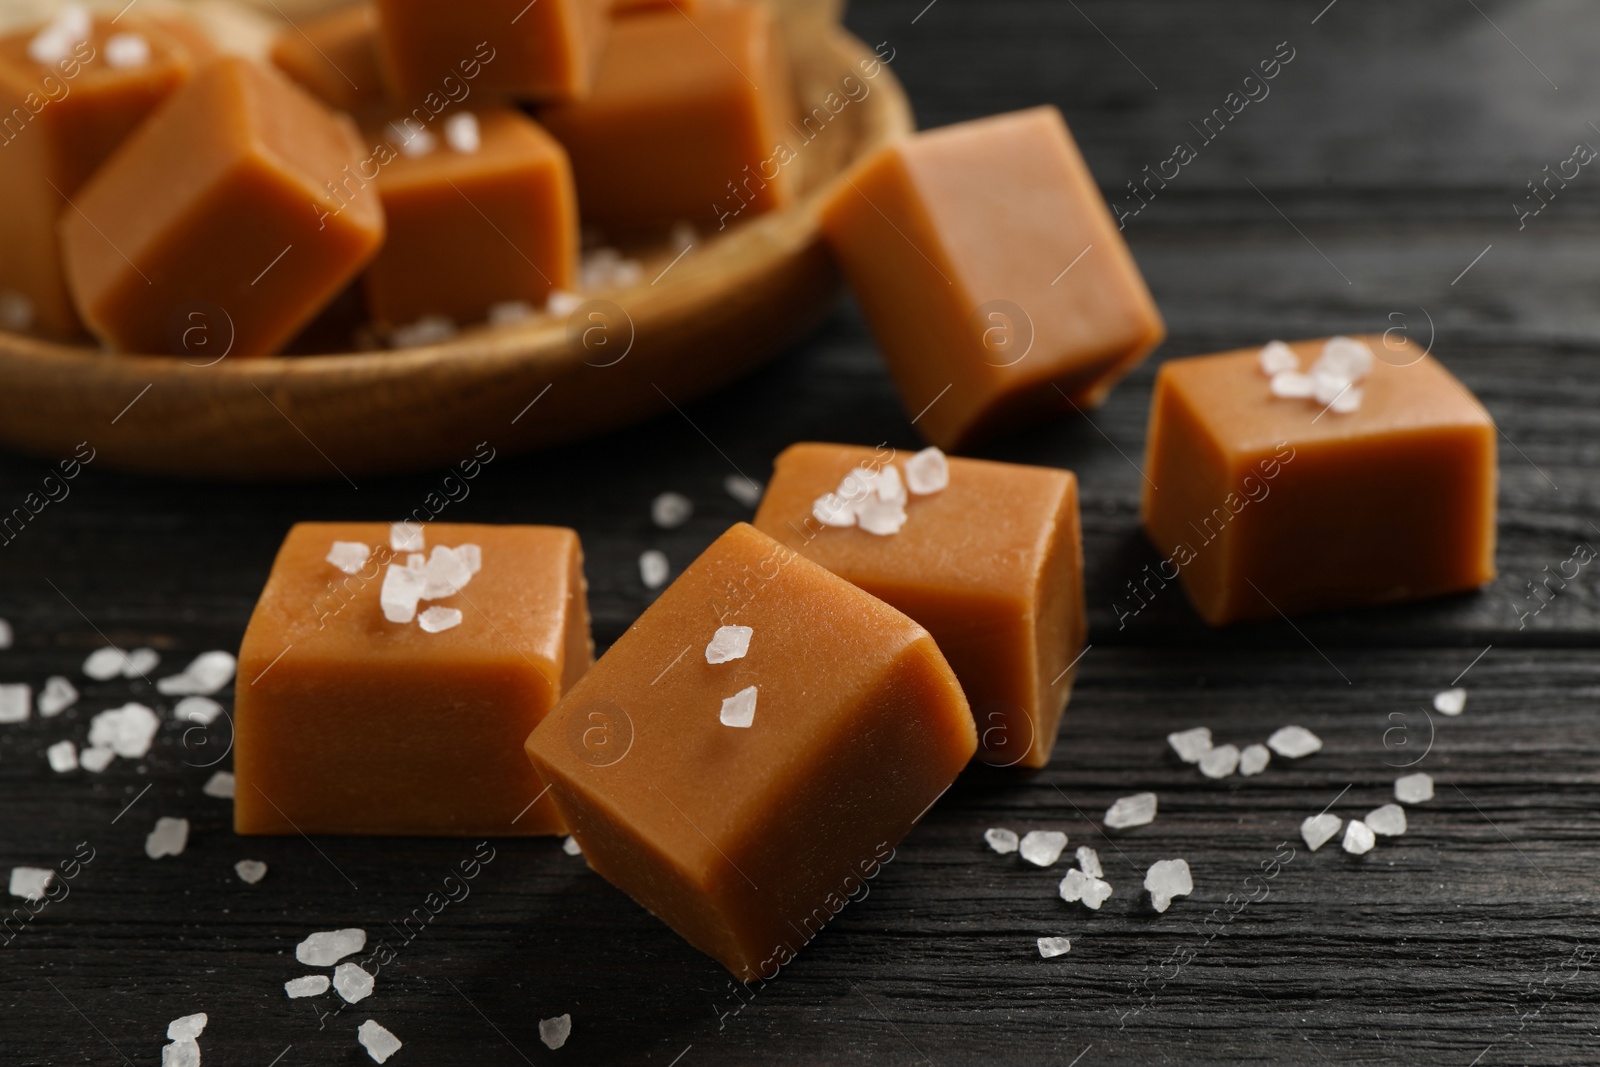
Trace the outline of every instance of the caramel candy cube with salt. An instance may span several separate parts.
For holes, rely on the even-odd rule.
[[[373,130],[368,139],[387,155],[375,181],[387,221],[387,242],[366,273],[364,282],[370,313],[380,328],[404,325],[429,315],[440,315],[461,323],[483,320],[495,303],[519,301],[540,309],[553,289],[575,290],[579,238],[577,209],[570,166],[561,145],[529,118],[510,108],[492,108],[479,112],[455,111],[434,131],[400,122]]]
[[[589,94],[610,25],[611,0],[475,0],[465,4],[442,3],[438,0],[376,0],[379,15],[381,55],[393,95],[405,106],[427,103],[430,97],[462,99],[453,94],[463,84],[494,99],[536,101],[578,98]]]
[[[272,63],[329,107],[349,113],[359,120],[376,119],[390,104],[379,61],[377,12],[372,3],[361,3],[301,22],[282,31],[271,47]]]
[[[927,441],[950,450],[1030,420],[1094,405],[1163,339],[1165,329],[1152,298],[1058,110],[1045,107],[935,129],[879,150],[840,180],[823,209],[823,229],[879,342],[906,408]]]
[[[1114,607],[1124,626],[1166,585],[1179,579],[1196,611],[1211,625],[1330,609],[1399,602],[1477,588],[1495,578],[1497,431],[1489,414],[1456,378],[1421,348],[1393,335],[1359,339],[1372,353],[1370,374],[1355,385],[1355,410],[1311,397],[1277,396],[1258,348],[1166,362],[1158,373],[1149,425],[1142,512],[1144,528],[1163,558],[1128,583]],[[1304,372],[1318,363],[1329,342],[1314,340],[1288,345]]]
[[[682,221],[717,230],[793,201],[795,194],[793,135],[786,129],[794,112],[792,78],[775,17],[761,4],[735,4],[724,7],[704,4],[696,14],[670,10],[629,15],[615,24],[593,93],[584,100],[543,108],[538,118],[566,147],[572,159],[584,221],[608,233],[647,231]]]
[[[835,492],[852,471],[897,469],[901,488],[912,481],[905,472],[924,462],[886,448],[807,443],[794,445],[781,454],[754,521],[756,527],[913,618],[930,632],[959,678],[977,723],[980,762],[998,766],[1044,767],[1049,761],[1086,633],[1077,484],[1071,471],[957,458],[947,459],[948,485],[930,493],[907,492],[904,526],[890,535],[825,525],[813,514],[818,498]]]
[[[84,183],[143,120],[213,54],[211,48],[193,31],[185,32],[173,21],[143,17],[135,10],[116,20],[65,13],[44,27],[0,37],[0,206],[0,290],[26,301],[22,318],[46,333],[67,337],[80,328],[64,281],[56,224]]]
[[[956,678],[927,631],[901,613],[742,523],[722,535],[646,610],[528,738],[527,752],[550,787],[590,866],[742,980],[773,977],[873,877],[900,840],[958,775],[976,747],[974,726]]]
[[[123,351],[181,353],[182,330],[203,314],[220,347],[237,356],[266,355],[286,342],[353,278],[383,242],[383,216],[377,194],[365,189],[341,200],[332,184],[363,164],[361,143],[351,121],[330,112],[280,73],[237,57],[224,57],[206,67],[167,101],[89,181],[61,221],[61,237],[69,287],[87,327],[110,346]]]
[[[592,655],[581,549],[575,531],[552,527],[397,523],[400,536],[386,523],[301,523],[290,529],[250,620],[240,652],[235,713],[235,829],[240,834],[536,835],[564,833],[564,823],[521,749],[525,738],[589,666]],[[442,585],[421,592],[441,594],[415,603],[416,617],[403,622],[406,585],[392,573],[416,568]]]

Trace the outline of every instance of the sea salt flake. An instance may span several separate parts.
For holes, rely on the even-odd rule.
[[[10,895],[35,902],[45,899],[47,889],[54,877],[54,873],[51,869],[20,866],[11,870],[8,890]]]
[[[463,620],[463,613],[459,609],[441,606],[431,606],[420,613],[417,620],[420,628],[426,633],[440,633],[460,625]]]
[[[475,575],[481,571],[482,563],[482,547],[474,543],[466,543],[455,547],[456,557],[466,565],[470,573]]]
[[[662,529],[671,529],[680,526],[693,515],[693,504],[691,500],[680,493],[669,491],[659,494],[651,503],[651,517],[654,524]]]
[[[1329,410],[1337,414],[1348,414],[1357,411],[1361,406],[1364,394],[1362,389],[1352,386],[1335,397],[1329,404]]]
[[[208,1017],[206,1013],[196,1013],[187,1016],[181,1017],[170,1022],[167,1031],[167,1038],[172,1041],[196,1040],[203,1032],[208,1022]]]
[[[362,950],[367,942],[366,931],[358,928],[345,928],[336,930],[316,932],[310,935],[296,947],[296,960],[307,966],[323,967],[332,966],[345,957]]]
[[[947,488],[949,481],[948,463],[945,454],[936,447],[928,447],[916,453],[905,462],[905,483],[912,494],[925,495],[939,492]]]
[[[423,570],[427,582],[420,599],[432,600],[452,596],[468,585],[472,578],[472,570],[453,548],[436,544]]]
[[[291,1000],[320,995],[330,988],[330,980],[328,976],[319,974],[314,974],[291,979],[284,984],[286,994]]]
[[[79,765],[85,770],[96,773],[103,772],[109,765],[115,757],[115,752],[111,748],[102,746],[93,746],[82,751],[79,757]]]
[[[335,540],[325,560],[347,575],[357,575],[365,565],[371,554],[370,546],[360,542]]]
[[[120,676],[123,672],[127,657],[121,650],[111,645],[96,650],[87,657],[82,668],[83,673],[92,680],[105,681]]]
[[[1309,849],[1314,852],[1337,834],[1342,824],[1340,816],[1325,812],[1319,815],[1307,817],[1301,824],[1301,835]]]
[[[1150,893],[1152,905],[1157,912],[1165,912],[1174,898],[1189,895],[1193,890],[1192,874],[1185,859],[1159,860],[1148,869],[1144,882],[1144,888]]]
[[[1407,804],[1414,804],[1428,801],[1434,798],[1434,781],[1428,773],[1418,772],[1397,778],[1394,785],[1394,793],[1397,800]]]
[[[1035,830],[1027,833],[1021,839],[1018,850],[1022,859],[1039,867],[1048,867],[1057,861],[1068,842],[1068,835],[1059,831],[1043,831]]]
[[[1063,937],[1039,937],[1036,941],[1038,952],[1042,958],[1053,958],[1065,954],[1070,951],[1071,945],[1070,939]]]
[[[817,498],[813,503],[812,514],[818,521],[827,526],[838,527],[848,527],[856,524],[856,504],[835,493],[827,493]]]
[[[1183,762],[1189,764],[1198,763],[1202,757],[1213,745],[1211,731],[1206,727],[1196,727],[1187,730],[1170,733],[1167,737],[1168,744]]]
[[[1315,402],[1329,406],[1354,387],[1353,382],[1346,376],[1321,370],[1314,370],[1312,374],[1313,389],[1312,394]]]
[[[1273,396],[1294,399],[1311,397],[1316,389],[1312,376],[1290,371],[1274,375],[1271,380],[1270,391]]]
[[[1463,713],[1468,692],[1463,688],[1453,688],[1437,693],[1433,699],[1433,706],[1436,711],[1451,717],[1458,716]]]
[[[203,787],[203,793],[207,796],[219,799],[232,799],[235,795],[235,777],[231,772],[223,771],[216,771]]]
[[[468,111],[451,116],[445,123],[445,139],[454,151],[461,154],[476,154],[481,146],[481,132],[479,122],[475,114]]]
[[[736,625],[725,625],[717,629],[705,650],[705,659],[708,664],[719,664],[744,658],[747,654],[754,630],[750,626]]]
[[[1080,868],[1085,874],[1095,878],[1103,878],[1103,870],[1096,850],[1088,846],[1081,846],[1076,849],[1076,858]]]
[[[179,701],[173,709],[174,720],[181,723],[188,722],[206,726],[215,721],[223,712],[222,705],[210,697],[202,696],[188,696]]]
[[[425,568],[427,560],[427,554],[420,552],[406,553],[404,564],[407,568],[420,571]]]
[[[152,709],[135,702],[130,702],[120,707],[99,713],[90,722],[89,743],[92,748],[107,748],[123,758],[135,759],[145,757],[160,726],[160,719]]]
[[[1376,840],[1373,830],[1364,822],[1358,819],[1353,819],[1347,824],[1342,846],[1346,852],[1355,855],[1361,855],[1367,853],[1375,846]]]
[[[201,1061],[199,1046],[192,1038],[166,1044],[162,1050],[162,1067],[200,1067]]]
[[[1209,749],[1199,760],[1199,770],[1207,777],[1213,779],[1221,779],[1232,775],[1237,769],[1240,759],[1240,750],[1234,744],[1226,744]]]
[[[37,696],[36,703],[40,715],[44,717],[54,717],[75,703],[79,697],[78,691],[67,678],[60,676],[51,676],[47,680],[43,689]]]
[[[47,750],[47,759],[52,770],[58,773],[66,773],[78,768],[78,757],[76,747],[71,740],[64,740],[51,745]]]
[[[553,1050],[559,1049],[565,1044],[569,1037],[572,1029],[572,1022],[570,1014],[564,1014],[557,1017],[541,1020],[538,1027],[541,1041],[549,1048]]]
[[[235,873],[243,882],[253,885],[258,883],[265,877],[268,868],[266,862],[250,859],[244,859],[237,862],[234,866]]]
[[[1245,747],[1240,753],[1238,771],[1243,776],[1253,776],[1265,770],[1270,763],[1271,755],[1270,750],[1264,745],[1255,743]]]
[[[115,69],[130,69],[143,67],[150,62],[151,50],[148,42],[142,35],[131,33],[118,33],[109,37],[105,43],[105,54],[108,65]]]
[[[374,1020],[368,1019],[358,1028],[358,1040],[375,1062],[382,1064],[402,1047],[402,1042],[390,1031]]]
[[[1267,744],[1277,754],[1289,759],[1298,759],[1316,752],[1322,748],[1322,741],[1312,732],[1302,726],[1292,725],[1280,728],[1269,737]]]
[[[639,558],[639,568],[642,582],[648,589],[655,590],[665,585],[669,576],[669,564],[666,555],[659,550],[651,549],[642,553]]]
[[[424,531],[422,525],[409,521],[403,521],[390,524],[390,548],[396,552],[420,552],[424,550]]]
[[[875,495],[857,505],[856,511],[857,522],[864,531],[880,536],[888,536],[898,533],[908,519],[903,500],[885,500]]]
[[[758,688],[752,685],[723,700],[719,717],[722,724],[729,727],[748,728],[752,727],[756,706]]]
[[[150,859],[181,855],[186,848],[190,827],[188,819],[162,816],[158,819],[153,829],[147,836],[145,844],[145,852]]]
[[[568,835],[563,842],[563,852],[569,856],[576,856],[581,855],[582,851],[581,847],[574,836]]]
[[[375,983],[373,976],[353,962],[343,962],[336,967],[332,981],[333,987],[347,1003],[356,1003],[372,994]]]
[[[998,854],[1008,854],[1018,851],[1019,845],[1018,835],[1012,830],[1001,828],[989,828],[984,833],[984,839],[991,849]]]
[[[24,722],[31,716],[33,702],[32,697],[32,689],[28,684],[0,684],[0,724],[10,724]]]
[[[220,650],[204,652],[190,663],[181,674],[162,679],[157,682],[157,688],[163,695],[196,695],[209,696],[219,691],[232,681],[237,667],[237,660],[231,653]]]
[[[723,483],[724,490],[737,501],[747,507],[755,508],[760,501],[765,488],[762,484],[737,474],[725,476]]]
[[[1092,910],[1097,910],[1112,893],[1112,887],[1098,876],[1089,874],[1079,869],[1071,869],[1066,873],[1058,887],[1059,896],[1068,903],[1081,902]]]
[[[1121,829],[1145,825],[1151,823],[1156,816],[1158,804],[1156,793],[1144,792],[1117,799],[1106,812],[1104,822],[1108,828]]]
[[[1403,835],[1407,829],[1407,817],[1404,809],[1395,803],[1386,803],[1368,813],[1362,821],[1375,834],[1388,837]]]
[[[384,582],[380,592],[380,602],[385,618],[390,622],[408,624],[415,618],[418,603],[429,583],[424,571],[417,569],[390,564],[386,569]]]
[[[1263,373],[1270,377],[1287,372],[1297,372],[1300,367],[1299,358],[1289,346],[1280,340],[1272,340],[1258,352],[1258,363]]]
[[[1314,367],[1345,378],[1350,381],[1358,381],[1370,374],[1374,363],[1374,355],[1369,346],[1358,340],[1344,336],[1336,336],[1326,341]]]

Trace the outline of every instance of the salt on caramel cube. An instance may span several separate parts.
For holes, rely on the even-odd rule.
[[[592,656],[581,547],[575,531],[555,527],[428,524],[421,527],[429,548],[478,545],[480,567],[458,591],[424,603],[461,612],[461,623],[434,633],[418,619],[398,624],[387,619],[379,596],[390,568],[407,569],[407,553],[389,548],[389,526],[381,523],[301,523],[290,529],[251,618],[240,652],[235,710],[235,829],[240,834],[537,835],[565,833],[564,823],[521,748],[529,733],[589,666]],[[349,575],[325,559],[338,540],[375,546],[361,569]]]
[[[127,12],[117,21],[98,16],[71,31],[53,24],[0,38],[0,205],[0,293],[10,292],[26,300],[31,324],[44,333],[68,337],[81,329],[64,280],[56,226],[83,185],[133,130],[214,52],[202,37],[172,20],[142,17],[139,12]]]
[[[812,512],[815,499],[836,489],[853,470],[917,469],[910,456],[889,449],[803,442],[786,449],[779,457],[754,522],[757,528],[913,618],[930,632],[957,675],[976,719],[979,741],[977,759],[990,765],[1040,767],[1048,763],[1086,636],[1082,555],[1076,478],[1071,472],[1049,468],[949,457],[947,486],[929,493],[917,493],[918,479],[910,477],[905,521],[897,532],[883,537],[861,528],[834,528],[819,521]]]
[[[69,288],[85,323],[103,342],[120,351],[183,354],[180,339],[196,313],[230,343],[215,346],[235,356],[268,355],[286,342],[352,279],[383,242],[383,212],[376,193],[364,189],[344,200],[333,193],[334,182],[362,164],[361,140],[349,118],[334,115],[279,72],[231,55],[214,61],[170,97],[83,188],[73,210],[62,216],[61,237]]]
[[[1334,399],[1276,395],[1258,348],[1166,362],[1157,376],[1148,432],[1142,511],[1144,529],[1164,558],[1130,582],[1115,606],[1119,618],[1133,617],[1166,585],[1180,580],[1195,610],[1211,625],[1330,609],[1406,601],[1476,588],[1495,578],[1497,431],[1489,414],[1456,378],[1418,346],[1395,335],[1362,339],[1374,354],[1355,411],[1337,411]],[[1307,370],[1318,361],[1328,342],[1314,339],[1289,346]]]
[[[902,838],[961,771],[977,744],[970,714],[954,675],[928,633],[906,616],[743,523],[720,536],[636,621],[528,738],[527,752],[547,782],[589,865],[741,979],[770,978],[870,879]],[[752,628],[747,654],[731,662],[709,663],[700,652],[724,624]]]
[[[683,220],[714,231],[791,202],[796,194],[794,172],[795,134],[788,128],[794,109],[790,69],[775,17],[761,4],[737,4],[724,7],[707,5],[693,15],[671,9],[632,15],[616,22],[592,94],[583,100],[542,108],[538,116],[572,158],[584,220],[608,233],[664,228]]]
[[[886,147],[864,160],[836,184],[823,209],[823,229],[883,351],[907,411],[926,440],[949,450],[1044,416],[1094,405],[1162,340],[1165,328],[1143,279],[1058,110],[1045,107],[935,129]]]
[[[532,101],[572,99],[589,94],[610,25],[611,0],[478,0],[468,4],[447,4],[432,0],[376,0],[379,16],[381,57],[394,97],[407,107],[425,102],[431,97],[455,99],[461,85],[500,101],[512,99]]]
[[[510,108],[455,112],[433,130],[400,121],[370,130],[368,140],[387,155],[375,182],[387,221],[387,241],[365,274],[364,285],[372,319],[382,327],[401,326],[434,314],[462,323],[484,320],[492,305],[515,301],[542,308],[552,290],[574,291],[579,246],[578,215],[570,167],[561,145],[529,118]]]
[[[280,32],[272,46],[270,56],[274,65],[328,106],[351,114],[359,121],[374,119],[386,108],[392,109],[380,67],[376,8],[370,3],[361,3],[303,21]]]

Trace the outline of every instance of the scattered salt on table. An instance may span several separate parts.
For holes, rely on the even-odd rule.
[[[87,657],[82,667],[83,674],[94,680],[103,681],[120,676],[127,660],[125,654],[119,649],[112,646],[106,646],[96,650]]]
[[[46,868],[20,866],[12,869],[10,873],[9,886],[10,895],[34,902],[45,899],[46,891],[54,876],[54,872]]]
[[[1012,830],[1001,828],[989,828],[984,833],[984,840],[994,852],[1001,854],[1008,854],[1018,851],[1019,845],[1018,835]]]
[[[647,588],[653,590],[658,589],[666,584],[669,574],[669,564],[666,555],[659,550],[651,549],[642,553],[639,558],[639,566],[641,579]]]
[[[208,796],[219,799],[232,799],[235,795],[235,777],[231,772],[223,771],[216,771],[203,787],[203,793]]]
[[[208,1022],[208,1017],[206,1013],[196,1013],[187,1016],[181,1017],[170,1022],[167,1031],[167,1038],[172,1041],[195,1040],[202,1034]]]
[[[322,994],[330,988],[330,979],[327,975],[313,974],[289,980],[283,986],[289,999],[298,999]]]
[[[375,982],[373,976],[353,962],[343,962],[336,967],[332,981],[333,987],[347,1003],[357,1003],[372,994]]]
[[[219,691],[232,681],[237,665],[235,657],[231,653],[221,650],[203,652],[179,674],[157,681],[157,689],[164,695],[198,695],[209,696]]]
[[[200,1067],[201,1061],[199,1046],[192,1038],[166,1044],[162,1050],[162,1067]]]
[[[114,759],[116,754],[110,747],[100,746],[91,746],[80,753],[79,764],[83,769],[96,773],[104,771]]]
[[[1206,777],[1214,779],[1226,778],[1234,773],[1240,763],[1240,751],[1234,744],[1225,744],[1213,748],[1204,753],[1199,760],[1199,769]]]
[[[1078,869],[1071,869],[1066,873],[1059,886],[1058,893],[1065,902],[1081,902],[1092,910],[1097,910],[1112,893],[1112,887],[1099,877]]]
[[[564,1014],[557,1017],[541,1020],[538,1027],[541,1040],[547,1047],[553,1050],[559,1049],[565,1044],[569,1037],[572,1029],[572,1022],[570,1014]]]
[[[1122,829],[1145,825],[1153,821],[1156,815],[1158,803],[1156,793],[1144,792],[1118,799],[1106,812],[1104,821],[1107,828]]]
[[[186,848],[190,825],[187,819],[162,816],[158,819],[154,828],[147,836],[145,846],[146,855],[152,859],[181,855]]]
[[[31,716],[32,706],[32,688],[26,684],[0,684],[0,724],[12,724],[26,721]]]
[[[1302,822],[1301,831],[1302,836],[1309,849],[1314,852],[1339,832],[1342,822],[1341,817],[1325,812],[1315,816],[1308,817]]]
[[[723,700],[719,717],[722,725],[738,728],[750,728],[753,724],[758,692],[757,687],[752,685]]]
[[[310,935],[296,947],[296,959],[304,965],[321,967],[333,965],[345,957],[360,951],[365,947],[367,936],[363,929],[345,928],[329,931],[316,932]]]
[[[44,688],[37,696],[36,703],[40,715],[44,717],[54,717],[78,701],[79,693],[69,680],[62,676],[51,676],[46,681]]]
[[[244,859],[233,865],[237,876],[246,883],[253,885],[259,883],[265,876],[267,872],[267,866],[265,862],[251,859]]]
[[[563,852],[569,856],[579,856],[582,852],[581,847],[574,836],[568,835],[563,842]]]
[[[135,649],[128,653],[122,668],[123,677],[144,677],[158,666],[160,661],[160,654],[148,647]]]
[[[1303,727],[1296,725],[1281,727],[1272,734],[1267,743],[1274,753],[1289,759],[1297,759],[1314,753],[1322,749],[1322,742],[1315,734]]]
[[[105,748],[124,758],[137,759],[146,755],[160,726],[160,719],[152,709],[135,702],[130,702],[120,707],[99,713],[91,720],[89,743],[92,748]]]
[[[738,625],[726,625],[718,628],[705,649],[705,659],[708,664],[719,664],[740,659],[747,654],[754,629],[748,626]]]
[[[1448,716],[1459,716],[1464,710],[1467,695],[1467,691],[1463,688],[1454,688],[1437,693],[1433,699],[1433,705],[1435,710]]]
[[[1076,858],[1080,868],[1084,873],[1094,878],[1103,878],[1103,870],[1096,850],[1088,846],[1081,846],[1076,849]]]
[[[179,722],[192,722],[203,726],[212,724],[221,714],[223,709],[221,704],[209,697],[203,696],[188,696],[179,701],[173,709],[174,719]]]
[[[47,747],[47,760],[53,771],[60,773],[66,773],[78,768],[78,756],[76,747],[71,740],[64,740]]]
[[[1366,826],[1375,834],[1388,837],[1403,835],[1407,829],[1407,818],[1404,809],[1394,803],[1386,803],[1367,814],[1363,820]]]
[[[1039,937],[1036,942],[1038,951],[1042,958],[1052,958],[1065,954],[1070,951],[1071,945],[1070,939],[1063,937]]]
[[[1264,771],[1270,762],[1271,755],[1269,749],[1264,745],[1256,743],[1248,746],[1241,751],[1239,762],[1239,773],[1244,776],[1253,776]]]
[[[1344,850],[1349,854],[1360,855],[1369,852],[1374,846],[1376,842],[1374,832],[1364,821],[1356,819],[1351,821],[1347,824],[1343,843]]]
[[[762,484],[747,478],[743,475],[733,474],[725,477],[723,481],[723,489],[737,501],[747,507],[756,507],[760,502],[764,489]]]
[[[1187,730],[1170,733],[1167,737],[1168,744],[1184,763],[1196,764],[1213,746],[1211,731],[1206,727],[1196,727]]]
[[[1174,898],[1190,894],[1193,890],[1192,876],[1186,860],[1182,859],[1156,861],[1148,870],[1144,882],[1144,888],[1150,893],[1152,905],[1157,912],[1165,912]]]
[[[377,1063],[383,1063],[402,1047],[402,1042],[390,1031],[374,1020],[368,1019],[358,1028],[358,1041],[367,1051],[370,1057]]]
[[[7,620],[0,618],[0,650],[10,649],[14,642],[14,634],[12,626]]]
[[[1418,772],[1397,778],[1394,784],[1394,793],[1397,800],[1409,804],[1421,803],[1432,799],[1434,795],[1434,781],[1428,773]]]
[[[669,491],[659,494],[651,503],[651,517],[654,524],[662,529],[673,529],[685,523],[693,514],[693,504],[687,497],[679,493]]]
[[[1068,842],[1068,835],[1059,831],[1047,831],[1031,830],[1021,838],[1018,848],[1021,858],[1030,863],[1042,867],[1048,867],[1057,861]]]

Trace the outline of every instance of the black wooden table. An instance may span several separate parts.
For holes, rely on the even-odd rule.
[[[1600,534],[1600,389],[1595,380],[1600,174],[1531,189],[1586,144],[1600,145],[1600,11],[1559,0],[1166,0],[860,0],[848,19],[869,42],[889,41],[924,126],[1051,101],[1062,106],[1103,188],[1132,212],[1128,184],[1190,141],[1198,156],[1127,221],[1127,234],[1172,329],[1158,359],[1283,338],[1405,327],[1480,395],[1502,428],[1498,581],[1480,593],[1425,604],[1208,631],[1173,588],[1122,628],[1112,610],[1123,584],[1154,558],[1136,524],[1144,425],[1155,359],[1088,418],[1055,422],[988,445],[982,455],[1073,468],[1081,476],[1092,640],[1054,764],[1035,775],[970,773],[907,839],[873,884],[771,985],[746,991],[550,840],[499,842],[470,894],[408,939],[397,928],[475,848],[470,841],[235,839],[227,805],[200,793],[228,733],[223,719],[201,741],[168,721],[146,761],[119,761],[103,775],[53,775],[43,749],[63,736],[83,741],[93,711],[157,696],[143,682],[92,683],[64,717],[0,728],[0,865],[55,865],[87,842],[95,857],[56,902],[0,948],[0,1062],[156,1064],[168,1020],[206,1010],[205,1063],[256,1066],[367,1062],[354,1037],[359,1021],[377,1017],[407,1042],[394,1064],[715,1063],[1573,1063],[1598,1061],[1596,877],[1600,840],[1594,711],[1600,691],[1600,572],[1584,571],[1539,602],[1527,590]],[[15,624],[16,647],[0,654],[0,682],[69,675],[105,640],[162,650],[165,674],[205,648],[235,648],[280,538],[295,519],[391,519],[439,486],[439,474],[303,486],[183,484],[120,475],[91,466],[0,552],[0,614]],[[854,306],[846,303],[816,335],[748,381],[643,426],[531,459],[498,457],[443,519],[571,524],[585,541],[598,646],[611,643],[648,602],[635,560],[657,546],[680,568],[746,509],[721,489],[731,463],[759,478],[792,440],[916,443]],[[329,999],[287,1001],[296,941],[333,926],[361,926],[394,950],[369,1001],[324,1018]],[[1241,745],[1295,721],[1322,735],[1323,752],[1252,778],[1209,782],[1165,750],[1167,732],[1200,724]],[[1360,858],[1302,847],[1299,821],[1325,807],[1351,818],[1386,800],[1404,763],[1435,776],[1437,798],[1411,810],[1411,831]],[[986,849],[988,827],[1059,828],[1099,850],[1116,894],[1097,915],[1056,898],[1063,865],[1040,871]],[[1158,917],[1138,898],[1147,865],[1187,857],[1196,892]],[[1277,78],[1208,142],[1196,130],[1263,59],[1293,52]],[[1104,838],[1099,817],[1113,798],[1148,788],[1162,800],[1155,824]],[[147,860],[143,838],[160,815],[187,816],[195,829],[181,858]],[[0,503],[6,511],[41,484],[47,464],[0,456]],[[694,499],[694,519],[670,533],[653,528],[647,507],[666,488]],[[1425,715],[1430,695],[1458,680],[1471,694],[1461,718]],[[557,1053],[539,1043],[538,1019],[571,1013],[572,1039]],[[267,861],[267,879],[247,887],[231,869],[244,856]],[[1042,961],[1035,937],[1069,935],[1071,953]]]

